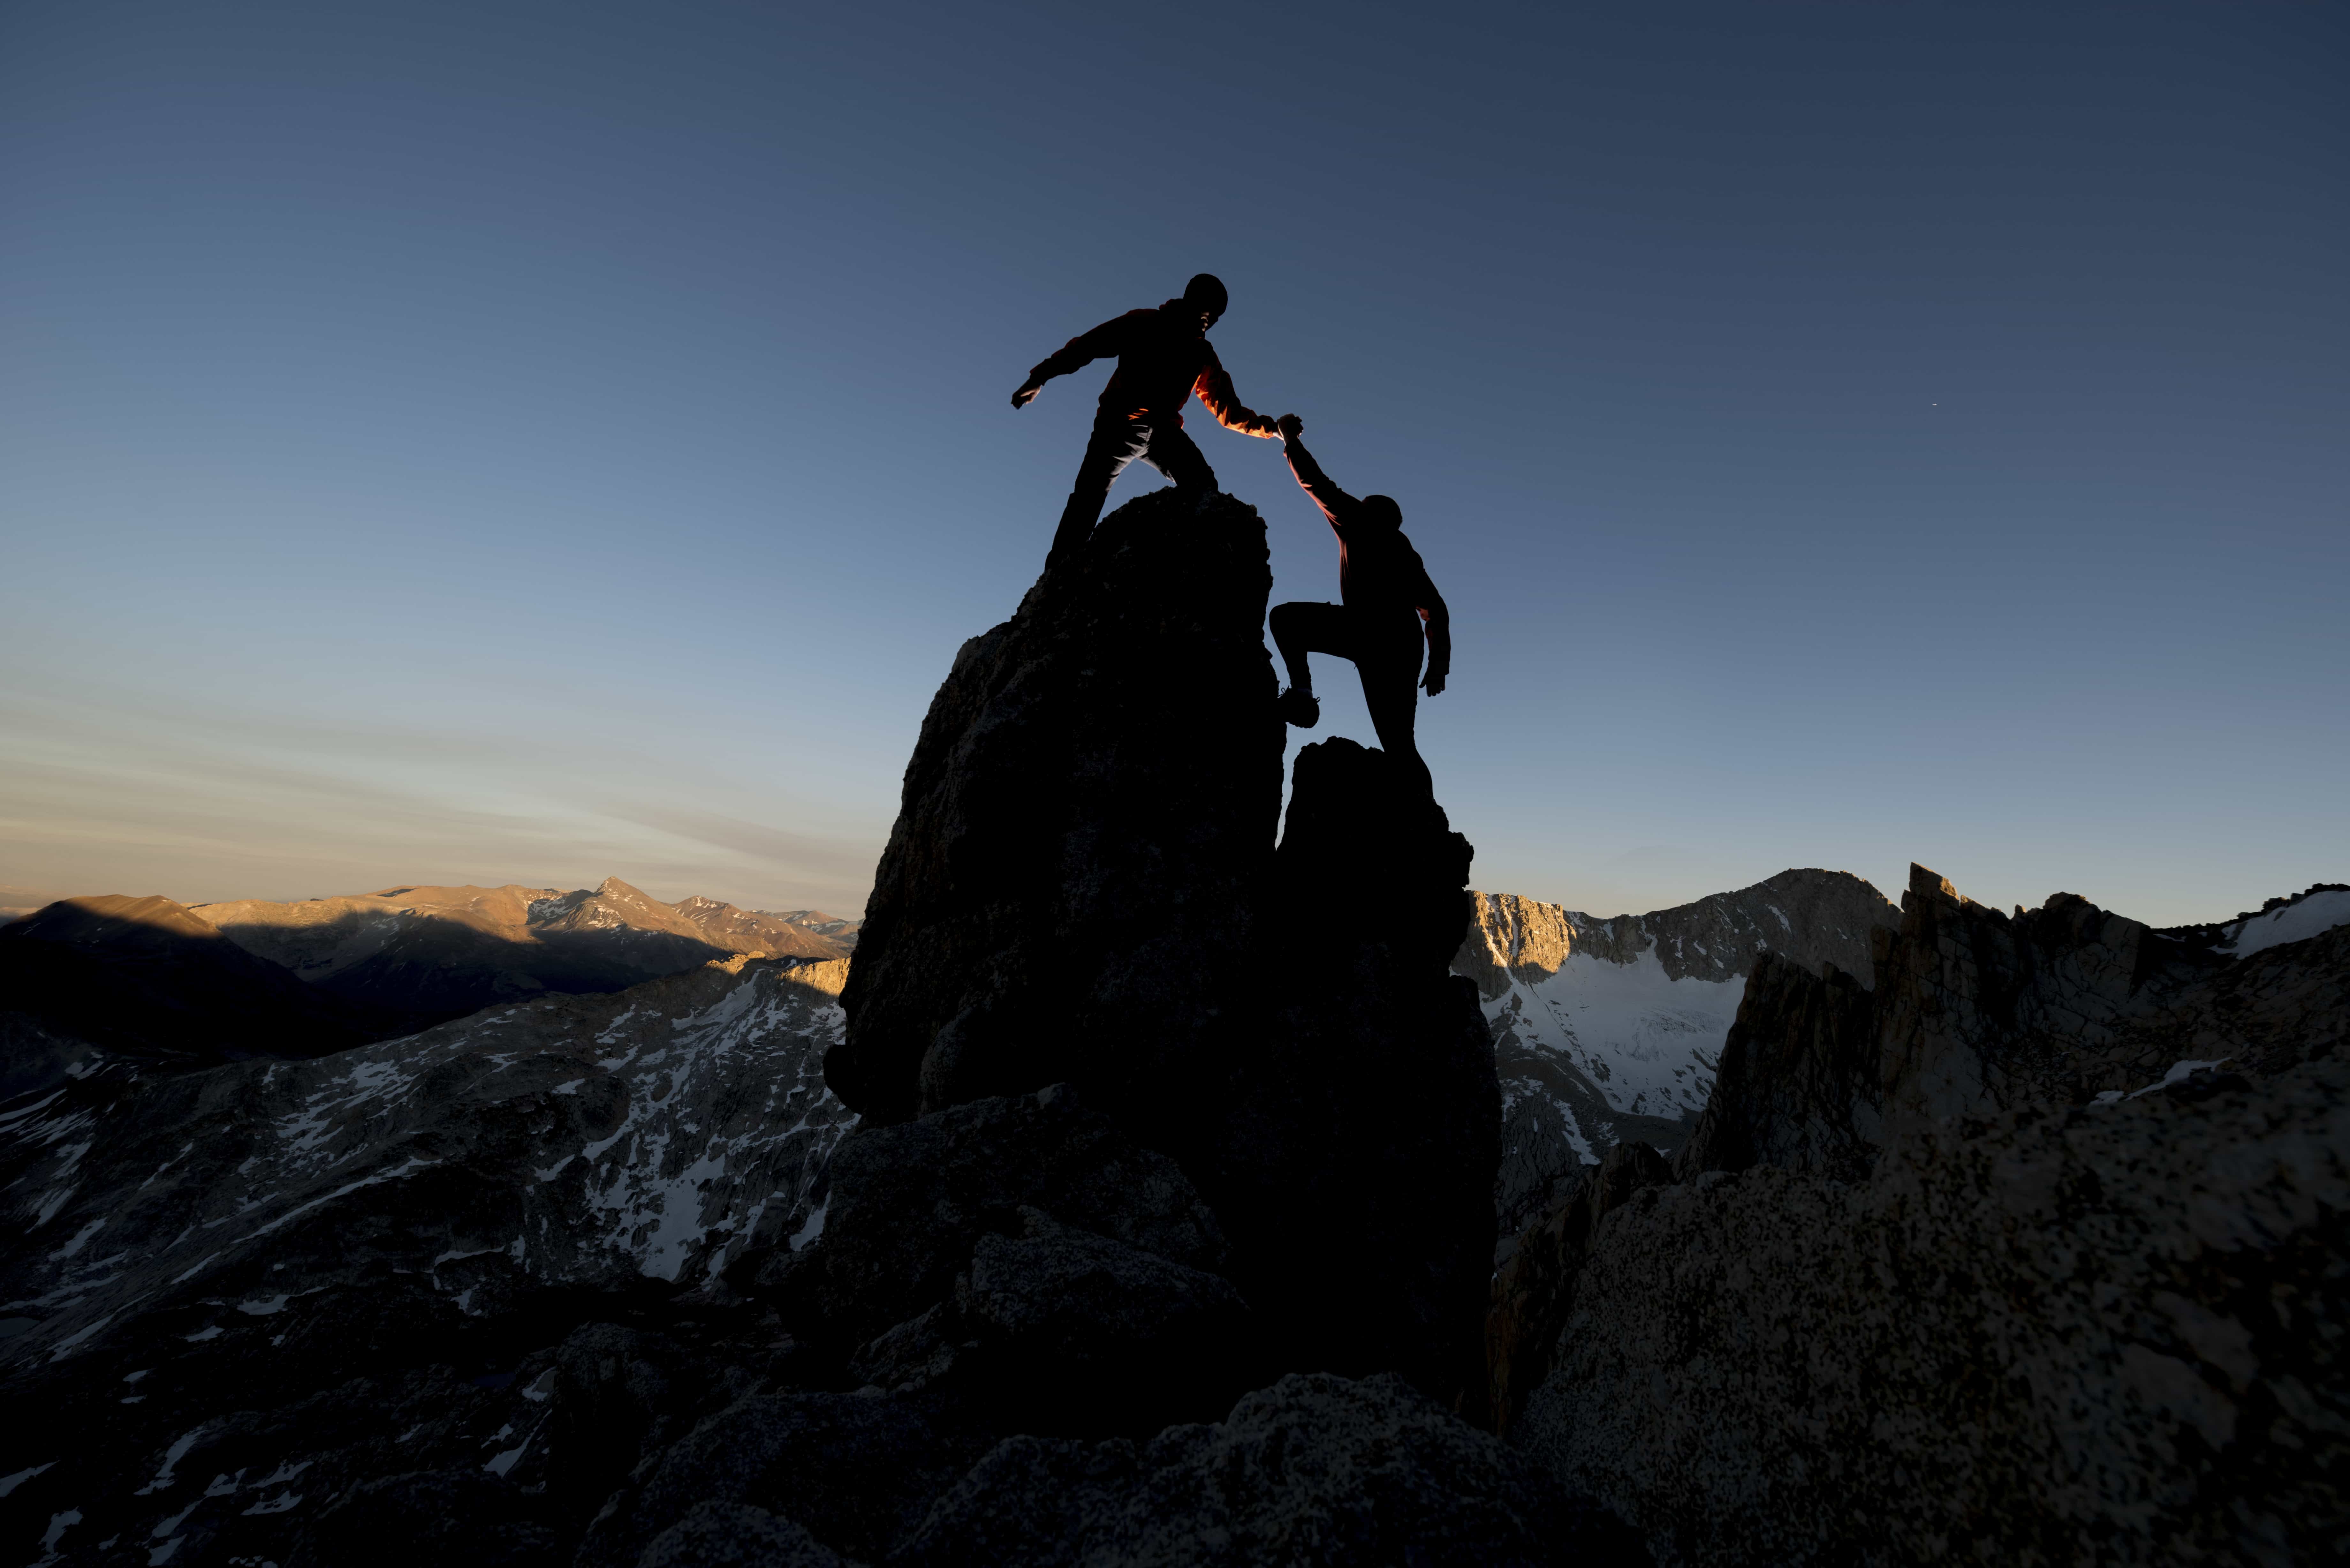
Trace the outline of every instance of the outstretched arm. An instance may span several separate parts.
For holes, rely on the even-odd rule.
[[[1026,381],[1011,396],[1014,410],[1026,407],[1051,378],[1073,372],[1098,358],[1122,353],[1127,325],[1132,316],[1152,314],[1147,311],[1127,313],[1071,339],[1062,348],[1034,366]]]
[[[1357,504],[1357,499],[1334,484],[1303,444],[1299,433],[1302,425],[1294,415],[1283,417],[1279,427],[1284,439],[1284,452],[1295,477],[1321,510],[1334,529],[1343,532],[1345,522]]]
[[[1207,365],[1194,384],[1193,392],[1225,428],[1263,438],[1272,438],[1280,433],[1274,419],[1253,412],[1240,402],[1230,376],[1210,348]]]
[[[1421,590],[1418,603],[1430,649],[1427,670],[1422,683],[1431,698],[1445,690],[1451,653],[1448,607],[1425,571],[1424,565],[1419,566]],[[1419,565],[1415,551],[1415,565]]]

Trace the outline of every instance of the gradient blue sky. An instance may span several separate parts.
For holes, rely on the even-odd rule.
[[[83,891],[295,898],[416,880],[578,885],[615,872],[660,894],[854,912],[923,710],[959,642],[1006,615],[1035,574],[1082,444],[1100,367],[1009,409],[1025,368],[1075,332],[1216,270],[1235,299],[1214,340],[1254,408],[1297,410],[1340,483],[1394,494],[1457,619],[1454,689],[1421,710],[1440,794],[1478,847],[1475,882],[1603,913],[1665,906],[1801,864],[1851,868],[1895,893],[1911,858],[2001,905],[2066,889],[2158,922],[2220,918],[2316,879],[2350,879],[2349,528],[2350,13],[2336,5],[911,6],[13,3],[0,11],[0,903]],[[1269,517],[1279,597],[1335,597],[1334,549],[1277,451],[1191,421],[1224,484]],[[1326,670],[1325,732],[1371,738],[1349,677]]]

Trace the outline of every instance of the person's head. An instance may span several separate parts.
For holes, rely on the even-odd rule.
[[[1188,311],[1197,312],[1201,319],[1202,330],[1211,327],[1228,307],[1229,298],[1225,286],[1213,275],[1203,273],[1191,277],[1181,298]]]
[[[1388,531],[1400,531],[1403,517],[1399,504],[1384,494],[1371,494],[1363,497],[1361,516],[1363,521],[1378,528]]]

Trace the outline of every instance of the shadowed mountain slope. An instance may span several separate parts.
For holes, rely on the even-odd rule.
[[[198,1065],[245,1056],[311,1057],[406,1031],[415,1023],[404,1013],[323,992],[303,984],[285,969],[248,952],[191,909],[164,898],[109,895],[61,900],[0,928],[0,1011],[57,1035],[157,1065]],[[9,1093],[34,1086],[17,1080],[34,1069],[13,1050],[6,1066]]]
[[[198,906],[197,911],[238,943],[332,994],[435,1020],[543,993],[610,992],[734,954],[829,960],[846,957],[846,948],[796,923],[697,897],[671,906],[615,878],[608,878],[596,888],[569,891],[519,887],[395,887],[369,894],[287,902],[247,900]]]

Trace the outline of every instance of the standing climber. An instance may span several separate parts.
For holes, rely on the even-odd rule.
[[[1014,410],[1025,407],[1051,378],[1072,372],[1098,358],[1116,355],[1119,362],[1102,393],[1088,444],[1048,556],[1047,568],[1089,535],[1118,475],[1137,458],[1150,464],[1183,492],[1203,499],[1216,491],[1214,472],[1183,429],[1182,406],[1195,394],[1225,427],[1270,440],[1277,434],[1276,422],[1243,406],[1205,334],[1226,310],[1228,291],[1215,275],[1203,274],[1192,277],[1181,297],[1121,315],[1077,337],[1037,365],[1011,398]]]
[[[1375,494],[1357,499],[1333,484],[1301,442],[1302,421],[1285,414],[1276,422],[1293,473],[1326,518],[1338,539],[1341,603],[1284,602],[1269,612],[1270,629],[1292,681],[1279,698],[1280,715],[1294,726],[1312,730],[1319,721],[1319,704],[1313,693],[1308,654],[1321,651],[1356,663],[1366,702],[1383,750],[1411,771],[1423,791],[1432,795],[1432,781],[1414,742],[1413,726],[1423,632],[1429,654],[1424,686],[1432,698],[1445,689],[1451,657],[1449,611],[1402,528],[1400,507],[1388,496]]]

